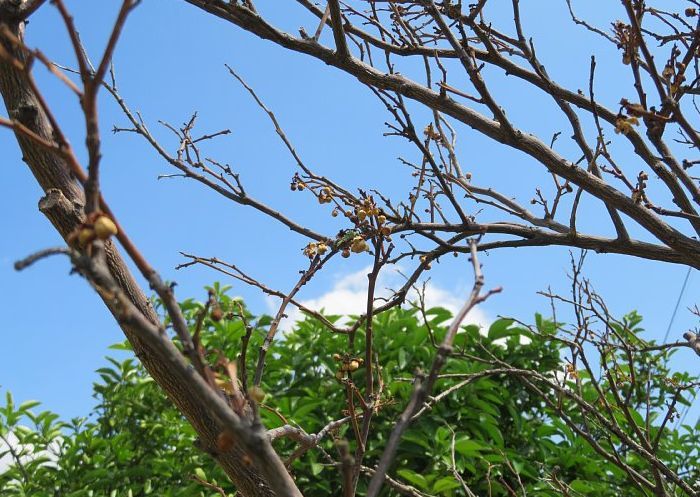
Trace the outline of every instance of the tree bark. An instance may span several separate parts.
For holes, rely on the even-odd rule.
[[[161,363],[158,357],[138,335],[134,329],[120,322],[123,332],[133,347],[135,353],[149,373],[196,430],[200,440],[201,448],[214,456],[241,494],[250,497],[267,497],[275,495],[254,467],[244,464],[245,457],[242,449],[236,447],[224,454],[216,454],[216,439],[221,431],[220,423],[202,406],[198,404],[187,377]],[[46,150],[27,137],[15,132],[16,139],[23,154],[22,158],[45,193],[39,204],[39,209],[49,220],[64,240],[84,219],[85,196],[83,188],[74,177],[66,163],[59,155]],[[39,136],[53,143],[54,135],[52,127],[28,81],[27,74],[0,58],[0,89],[9,117],[20,122]],[[148,299],[125,263],[117,247],[110,241],[105,246],[109,268],[114,278],[128,297],[152,323],[158,323],[158,318]],[[0,1],[0,22],[8,26],[13,33],[21,39],[24,33],[24,22],[15,20],[11,9],[19,3],[12,0]],[[3,47],[19,61],[26,60],[21,51],[4,42]],[[117,315],[112,301],[102,299],[111,313]]]

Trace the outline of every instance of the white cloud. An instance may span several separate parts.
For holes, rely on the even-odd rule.
[[[0,474],[4,473],[9,467],[13,463],[11,455],[9,453],[4,456],[0,458]],[[2,440],[0,440],[0,453],[4,452],[7,448],[7,444]],[[14,446],[16,439],[11,432],[8,437],[9,442]]]
[[[368,280],[367,275],[370,271],[371,267],[366,267],[358,271],[344,275],[338,278],[329,290],[314,298],[302,299],[300,303],[313,310],[323,310],[325,314],[345,315],[360,314],[366,310]],[[466,288],[452,291],[428,281],[425,286],[425,303],[427,308],[436,307],[442,307],[449,310],[454,314],[458,311],[468,297],[470,289]],[[385,298],[392,295],[392,289],[398,289],[405,281],[399,270],[389,271],[384,270],[378,278],[376,296]],[[474,308],[465,320],[465,324],[476,324],[486,328],[491,320],[481,308]],[[303,319],[302,313],[297,308],[288,308],[288,316],[281,324],[282,330],[287,330],[297,321]],[[276,313],[280,300],[272,298],[267,301],[272,313]],[[408,301],[418,301],[418,296],[413,289],[408,296]]]
[[[56,439],[48,445],[48,450],[40,451],[35,453],[32,444],[20,445],[16,436],[10,431],[5,437],[14,451],[19,454],[20,461],[26,463],[38,457],[46,457],[50,460],[45,464],[50,464],[58,459],[57,455],[60,449],[61,439]],[[15,462],[11,454],[9,453],[0,458],[0,474],[4,473]],[[0,440],[0,454],[8,449],[8,444],[4,440]]]

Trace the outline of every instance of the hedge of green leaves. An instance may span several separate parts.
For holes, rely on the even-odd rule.
[[[17,441],[13,445],[21,454],[22,465],[12,464],[0,476],[0,496],[15,496],[178,496],[182,497],[221,495],[195,479],[218,485],[231,495],[236,492],[210,457],[196,449],[195,434],[135,359],[112,360],[98,371],[100,379],[93,387],[97,405],[87,417],[64,422],[51,412],[38,412],[39,402],[15,404],[9,391],[0,413],[0,435]],[[479,379],[452,392],[416,420],[403,439],[390,475],[426,494],[438,496],[465,495],[454,469],[478,496],[521,496],[523,488],[529,496],[563,495],[562,487],[572,496],[587,495],[604,496],[643,495],[618,468],[603,459],[515,376],[499,375]],[[267,394],[260,412],[268,429],[288,423],[314,434],[331,421],[348,415],[344,389],[334,377],[338,366],[332,354],[346,352],[347,336],[330,334],[318,321],[308,318],[277,339],[268,356],[263,387]],[[383,406],[374,420],[365,463],[369,468],[376,464],[390,432],[413,388],[410,382],[417,368],[427,368],[435,354],[434,340],[439,341],[451,316],[444,308],[429,309],[427,325],[416,310],[395,309],[375,318],[376,348],[381,365],[384,393]],[[507,319],[499,319],[486,331],[467,325],[457,337],[455,357],[449,360],[444,373],[472,373],[489,367],[468,357],[489,354],[515,367],[553,376],[563,371],[560,344],[548,338],[557,331],[554,324],[537,315],[536,333]],[[345,438],[352,442],[352,433],[347,424],[292,464],[292,471],[306,497],[337,495],[341,487],[338,469],[328,464],[323,452],[336,457],[334,439]],[[669,468],[686,475],[697,474],[698,427],[679,427],[669,423],[657,451]],[[219,349],[235,361],[247,328],[240,319],[231,317],[217,322],[206,319],[202,339],[208,350]],[[663,391],[667,375],[669,353],[656,351],[636,358],[654,385],[633,395],[647,399],[647,392],[655,392],[658,410],[668,401]],[[248,353],[250,371],[254,369],[257,351],[271,318],[246,316],[253,329]],[[187,300],[181,305],[193,327],[203,304]],[[292,440],[280,439],[274,443],[282,457],[288,457],[297,446]],[[645,474],[645,461],[627,451],[627,463]],[[222,289],[214,287],[223,308],[234,307]],[[447,378],[438,382],[436,394],[461,381]],[[581,413],[561,400],[574,422],[582,423]],[[634,333],[638,332],[639,320],[634,314],[626,322]],[[594,403],[596,393],[584,388],[584,396]],[[352,378],[362,385],[363,367]],[[358,493],[363,494],[367,480],[362,477]],[[601,430],[600,442],[607,447],[606,434]],[[383,495],[398,495],[388,486]],[[358,335],[357,354],[364,345]],[[6,445],[0,453],[9,457]]]

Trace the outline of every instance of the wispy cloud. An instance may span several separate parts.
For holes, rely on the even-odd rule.
[[[55,462],[58,458],[58,455],[62,441],[60,437],[53,440],[48,446],[48,450],[35,451],[33,445],[29,444],[20,444],[14,433],[10,432],[5,435],[9,446],[4,440],[0,440],[0,453],[7,451],[9,447],[19,454],[20,461],[25,464],[30,461],[39,457],[44,457],[48,459],[44,464],[56,466]],[[15,462],[12,456],[9,452],[0,458],[0,475],[8,470]]]
[[[301,300],[302,305],[315,310],[323,310],[327,314],[344,315],[361,314],[366,309],[367,295],[367,275],[371,268],[367,267],[355,272],[339,276],[330,288],[316,297]],[[428,281],[425,286],[425,303],[427,308],[436,307],[442,307],[449,310],[454,314],[462,305],[468,294],[468,289],[449,289]],[[404,279],[398,271],[384,271],[380,276],[377,282],[377,297],[389,297],[392,293],[392,289],[397,289],[403,284]],[[479,325],[485,327],[492,321],[482,309],[476,307],[470,313],[465,322]],[[288,309],[288,317],[281,324],[282,329],[288,329],[292,327],[293,323],[303,318],[302,314],[297,308]],[[276,312],[279,303],[279,299],[271,299],[267,301],[272,313]],[[418,296],[413,289],[408,296],[408,301],[418,301]]]

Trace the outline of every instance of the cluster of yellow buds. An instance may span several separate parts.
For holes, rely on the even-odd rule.
[[[355,207],[355,213],[357,220],[361,223],[367,219],[373,217],[375,218],[379,233],[385,237],[389,237],[392,231],[392,228],[386,224],[387,218],[380,208],[377,207],[371,197],[366,199],[365,199],[361,205]]]
[[[666,65],[662,73],[662,77],[669,83],[669,92],[673,94],[677,93],[679,87],[686,79],[685,75],[686,65],[682,62],[676,62],[674,67],[673,61],[669,61]]]
[[[214,374],[216,386],[220,389],[224,391],[229,394],[234,394],[234,388],[231,379],[226,376],[216,372]]]
[[[320,242],[311,242],[304,248],[303,253],[311,259],[315,257],[316,255],[321,256],[327,252],[329,248],[328,244],[322,241]]]
[[[392,231],[392,227],[386,224],[387,219],[385,215],[381,214],[377,216],[377,222],[379,226],[378,230],[381,235],[385,237],[389,237]]]
[[[621,21],[616,21],[613,25],[614,36],[618,47],[623,50],[623,56],[622,60],[623,64],[627,65],[631,64],[632,61],[637,59],[637,48],[639,44],[637,38],[630,25],[628,25]]]
[[[329,187],[323,187],[320,191],[318,197],[318,202],[321,204],[331,203],[333,196],[333,192],[331,188]]]
[[[619,133],[626,134],[633,130],[633,126],[639,125],[639,119],[635,116],[626,116],[621,114],[617,116],[615,123],[615,132],[619,134]]]
[[[360,358],[356,358],[345,355],[341,356],[342,355],[335,353],[337,354],[333,354],[333,358],[335,361],[340,363],[339,368],[335,375],[336,379],[341,380],[345,377],[345,373],[351,373],[359,369],[364,363],[364,359]]]
[[[361,253],[369,250],[369,245],[362,236],[355,236],[351,241],[349,246],[343,248],[341,254],[343,258],[347,258],[353,253]]]
[[[304,190],[307,186],[301,179],[297,172],[293,177],[290,185],[290,189],[293,191],[300,191]]]
[[[248,397],[258,403],[262,402],[264,399],[266,394],[263,389],[258,386],[253,386],[248,389]]]
[[[667,63],[664,68],[662,72],[662,77],[667,80],[669,80],[673,77],[675,73],[673,64],[671,63]]]
[[[381,216],[382,214],[380,209],[376,207],[376,206],[371,198],[366,198],[362,203],[362,204],[355,207],[355,213],[359,221],[363,221],[369,217],[374,216]]]
[[[350,246],[350,250],[354,253],[359,253],[364,252],[369,250],[369,246],[365,240],[362,236],[356,236],[351,242]]]
[[[424,131],[424,135],[431,140],[440,141],[442,138],[441,134],[434,129],[433,123],[430,123],[425,127]]]
[[[114,221],[106,215],[100,212],[94,212],[87,217],[89,218],[68,236],[68,243],[75,247],[84,248],[95,240],[106,240],[118,233],[118,229]]]

